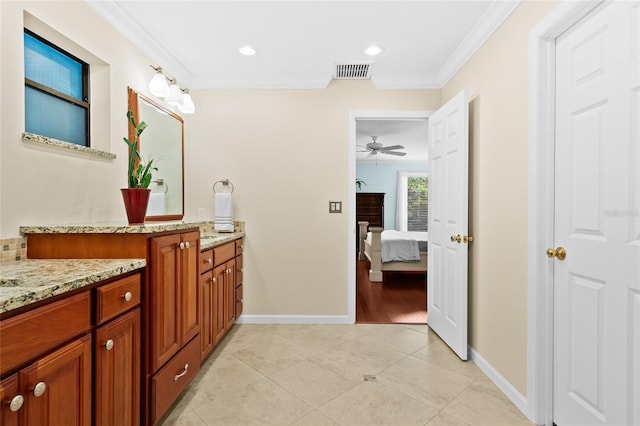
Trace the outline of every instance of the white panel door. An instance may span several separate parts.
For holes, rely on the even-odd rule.
[[[640,69],[638,65],[640,54],[640,2],[620,2],[603,4],[556,41],[556,135],[554,248],[561,246],[566,249],[566,260],[552,259],[554,271],[554,421],[557,425],[640,425],[640,126]]]
[[[467,281],[468,243],[466,239],[468,231],[468,101],[464,90],[429,117],[429,163],[430,177],[429,181],[428,226],[429,231],[427,280],[428,296],[428,324],[456,353],[463,360],[467,360],[467,320],[468,292]]]

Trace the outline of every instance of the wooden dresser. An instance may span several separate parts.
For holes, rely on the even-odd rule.
[[[384,199],[385,193],[356,193],[356,226],[358,221],[365,221],[369,222],[369,226],[384,227]]]

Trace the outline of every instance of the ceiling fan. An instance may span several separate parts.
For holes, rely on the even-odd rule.
[[[365,150],[357,152],[369,152],[369,155],[366,157],[371,157],[378,154],[378,153],[399,156],[405,156],[407,152],[399,152],[395,150],[404,149],[405,147],[401,145],[384,146],[377,141],[378,136],[371,136],[373,142],[367,143],[366,146],[357,145]]]

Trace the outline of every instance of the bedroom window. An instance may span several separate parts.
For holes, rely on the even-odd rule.
[[[396,230],[401,231],[419,231],[424,232],[428,231],[428,177],[427,173],[421,172],[412,172],[398,171],[397,216]]]
[[[25,131],[31,133],[83,146],[89,147],[89,77],[89,65],[25,28],[24,33],[25,100]]]

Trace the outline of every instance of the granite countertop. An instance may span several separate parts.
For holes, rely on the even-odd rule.
[[[214,232],[212,233],[201,233],[200,243],[200,247],[201,251],[207,250],[214,247],[236,240],[245,237],[245,232],[220,233]]]
[[[153,233],[198,228],[202,223],[177,221],[175,222],[160,222],[156,223],[150,222],[138,225],[132,225],[121,223],[72,224],[62,225],[26,226],[21,226],[19,229],[21,234],[25,235],[32,234],[74,233],[78,234],[99,233],[119,234],[132,233]]]
[[[145,267],[147,262],[143,259],[55,259],[49,260],[27,259],[19,261],[0,265],[0,314],[42,300]]]

